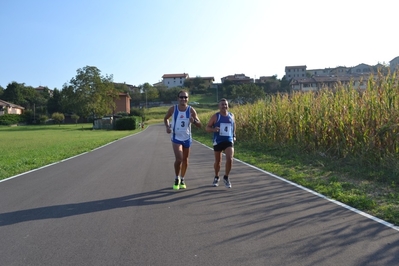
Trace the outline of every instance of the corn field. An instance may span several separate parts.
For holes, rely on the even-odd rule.
[[[379,73],[376,77],[369,76],[367,89],[361,90],[354,88],[353,84],[347,85],[338,84],[334,89],[325,89],[315,92],[295,92],[288,94],[282,94],[274,95],[250,105],[237,105],[231,110],[236,116],[236,133],[239,138],[269,144],[276,144],[288,146],[295,145],[312,152],[319,152],[331,156],[342,158],[349,156],[359,158],[367,162],[376,163],[397,161],[399,148],[398,142],[399,124],[399,92],[398,75],[394,73],[385,76]]]

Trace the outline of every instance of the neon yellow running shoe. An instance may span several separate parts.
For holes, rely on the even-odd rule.
[[[179,190],[180,186],[179,188],[180,180],[179,178],[176,178],[174,183],[173,188],[175,190]]]
[[[181,180],[180,185],[180,189],[186,189],[186,185],[184,181],[185,180]]]

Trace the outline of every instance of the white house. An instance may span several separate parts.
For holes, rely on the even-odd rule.
[[[286,66],[285,69],[285,75],[286,79],[291,80],[289,79],[296,78],[305,78],[306,76],[306,70],[307,66],[305,65],[301,65],[299,66]]]
[[[162,81],[163,85],[169,88],[178,87],[183,87],[184,85],[185,80],[189,78],[189,74],[187,73],[183,73],[179,74],[164,74],[162,77],[163,80]]]

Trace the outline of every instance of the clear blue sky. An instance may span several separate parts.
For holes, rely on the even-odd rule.
[[[162,80],[162,74],[187,73],[191,76],[213,76],[218,83],[223,76],[242,73],[252,78],[275,75],[282,79],[285,66],[306,65],[308,69],[342,66],[350,67],[363,63],[369,64],[386,63],[399,55],[399,46],[397,42],[397,14],[399,2],[387,0],[371,0],[355,1],[341,0],[329,1],[307,0],[115,0],[0,0],[0,85],[4,88],[13,81],[34,87],[43,86],[60,89],[76,75],[76,70],[89,65],[100,69],[102,75],[113,75],[113,81],[137,85],[147,82],[152,84]]]

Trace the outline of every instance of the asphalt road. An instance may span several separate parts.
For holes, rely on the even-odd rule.
[[[265,172],[240,162],[235,161],[231,174],[232,188],[212,187],[213,171],[213,151],[197,142],[193,143],[186,180],[188,189],[178,191],[171,190],[174,177],[173,166],[174,158],[169,136],[162,125],[154,125],[140,133],[120,140],[88,153],[0,182],[0,265],[158,265],[324,265],[399,265],[399,231],[382,224],[293,185]]]

